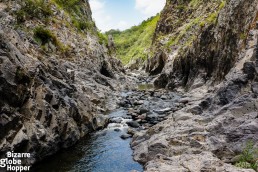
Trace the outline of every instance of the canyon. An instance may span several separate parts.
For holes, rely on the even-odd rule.
[[[160,14],[151,42],[145,61],[132,59],[125,69],[115,51],[116,44],[110,38],[105,45],[91,16],[89,1],[36,0],[15,1],[5,0],[0,2],[0,158],[4,158],[7,151],[11,151],[31,154],[31,158],[26,159],[23,163],[31,165],[35,164],[35,171],[46,170],[51,163],[46,159],[51,159],[53,165],[68,171],[77,167],[82,172],[86,164],[75,165],[61,164],[51,158],[52,155],[67,158],[66,150],[78,154],[86,149],[94,150],[94,157],[106,152],[110,157],[109,146],[106,151],[95,152],[99,139],[103,138],[100,145],[120,143],[125,154],[133,154],[134,162],[130,160],[128,168],[124,169],[123,161],[119,171],[123,170],[156,172],[187,171],[217,171],[248,172],[257,171],[258,145],[258,74],[258,52],[257,48],[258,38],[258,0],[221,0],[216,1],[198,0],[167,0],[165,7]],[[75,155],[74,161],[79,161],[82,157]],[[103,167],[104,171],[114,171],[114,169]],[[123,144],[130,144],[131,149]],[[55,167],[51,171],[58,171]],[[111,151],[119,148],[110,148]],[[130,159],[131,155],[125,156]]]

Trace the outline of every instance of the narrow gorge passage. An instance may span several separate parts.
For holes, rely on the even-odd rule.
[[[47,171],[52,172],[64,171],[97,172],[127,172],[135,170],[140,172],[144,170],[141,164],[133,160],[133,151],[130,144],[132,140],[131,137],[137,132],[145,131],[154,125],[166,119],[167,115],[181,106],[179,102],[181,95],[163,90],[155,90],[151,81],[151,78],[141,77],[137,81],[137,88],[125,91],[120,93],[118,105],[116,109],[106,114],[109,120],[109,123],[107,127],[99,131],[90,134],[84,138],[75,145],[68,149],[63,150],[55,155],[48,158],[44,161],[38,163],[33,166],[32,171],[43,172]]]
[[[0,164],[0,172],[16,168],[30,168],[36,172],[173,172],[258,172],[258,0],[154,0],[119,0],[0,0]],[[160,7],[148,17],[142,12],[150,8]],[[125,21],[136,20],[131,24],[121,21]],[[96,18],[96,14],[101,14],[105,16]],[[110,20],[103,24],[105,18]]]

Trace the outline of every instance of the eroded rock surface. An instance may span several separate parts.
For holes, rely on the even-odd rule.
[[[83,137],[90,132],[105,127],[108,121],[107,117],[103,115],[105,111],[115,109],[113,105],[116,100],[116,95],[115,90],[119,90],[123,88],[120,82],[126,83],[123,74],[123,68],[118,60],[114,59],[107,54],[107,49],[98,43],[98,38],[91,32],[76,31],[74,26],[64,25],[61,23],[57,26],[52,20],[46,24],[42,21],[36,18],[32,18],[27,20],[23,23],[29,31],[25,30],[21,27],[13,28],[16,23],[15,12],[21,8],[22,3],[12,1],[0,2],[0,111],[0,150],[1,156],[5,157],[6,152],[12,150],[16,152],[28,152],[32,154],[28,163],[31,164],[57,152],[59,149],[70,147]],[[40,24],[46,28],[50,28],[51,32],[55,35],[60,45],[55,45],[50,42],[45,45],[40,45],[34,41],[33,30]],[[52,17],[55,22],[66,22],[71,20],[70,16],[66,14],[55,5],[51,4],[51,10],[54,12]],[[83,19],[91,21],[91,12],[88,2],[81,2],[81,9],[85,11]],[[61,45],[69,47],[69,51],[62,53],[59,46]]]
[[[184,42],[187,38],[183,36],[179,43],[171,46],[172,52],[167,52],[168,59],[162,72],[154,82],[156,87],[171,89],[178,91],[187,90],[179,101],[183,105],[171,112],[167,120],[158,123],[147,130],[139,132],[134,135],[131,145],[134,150],[134,159],[144,164],[145,171],[155,172],[176,171],[230,171],[234,172],[241,171],[256,171],[252,169],[244,169],[234,166],[239,160],[239,155],[242,153],[249,141],[254,142],[254,147],[258,147],[257,92],[257,29],[256,25],[257,15],[257,1],[230,0],[226,2],[224,7],[219,10],[217,20],[212,24],[205,24],[198,35],[192,46],[186,47],[183,52],[179,53],[177,49],[184,46],[180,43]],[[190,11],[184,10],[183,5],[187,6],[189,2],[167,1],[166,7],[163,11],[157,28],[156,37],[160,34],[172,35],[176,33],[176,29],[183,29],[176,25],[181,23],[174,23],[179,18],[193,16],[200,10],[192,11],[190,16]],[[240,34],[244,32],[247,35],[244,41]],[[213,5],[208,2],[206,7],[212,9]],[[177,13],[183,9],[183,15]],[[182,9],[177,6],[181,3],[182,7]],[[197,28],[193,26],[193,30]]]

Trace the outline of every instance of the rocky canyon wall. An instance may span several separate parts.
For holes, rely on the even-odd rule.
[[[154,38],[153,49],[159,52],[154,58],[149,60],[148,71],[155,71],[164,65],[162,72],[154,82],[155,87],[173,89],[184,93],[184,98],[177,102],[180,109],[170,113],[169,118],[154,126],[146,131],[137,133],[133,138],[132,146],[134,150],[134,158],[144,164],[145,171],[153,172],[160,171],[217,171],[250,172],[258,171],[257,166],[257,154],[256,150],[258,146],[257,127],[257,83],[258,79],[257,66],[257,37],[258,31],[257,22],[258,0],[198,1],[180,1],[173,0],[167,2],[165,9],[161,12],[161,19],[158,24]],[[249,152],[251,158],[247,161],[245,152]]]
[[[246,0],[210,1],[201,0],[195,1],[187,1],[171,0],[166,3],[165,9],[161,12],[161,18],[157,26],[153,42],[153,49],[156,51],[161,51],[166,52],[167,56],[166,64],[161,75],[156,81],[155,83],[157,87],[166,87],[172,89],[178,86],[183,86],[189,89],[205,83],[217,83],[225,78],[225,76],[230,70],[238,59],[242,49],[244,48],[249,31],[253,28],[257,19],[257,0]],[[156,69],[149,69],[150,72]]]
[[[52,154],[63,148],[66,148],[74,144],[82,137],[90,132],[106,125],[107,119],[102,114],[108,109],[107,104],[108,96],[111,96],[111,90],[118,90],[123,87],[118,82],[124,80],[123,73],[123,68],[119,62],[108,55],[108,50],[98,42],[97,29],[91,17],[91,11],[88,1],[47,1],[43,0],[33,1],[29,0],[21,1],[7,1],[0,1],[0,150],[1,156],[5,157],[6,152],[12,150],[16,152],[30,152],[32,157],[28,163],[31,164]]]

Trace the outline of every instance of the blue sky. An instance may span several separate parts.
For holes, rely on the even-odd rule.
[[[93,19],[94,19],[96,23],[98,28],[102,31],[107,31],[111,29],[117,29],[124,30],[129,28],[132,26],[137,25],[143,21],[144,20],[159,13],[163,8],[165,4],[166,0],[90,0],[90,3],[93,15]]]

